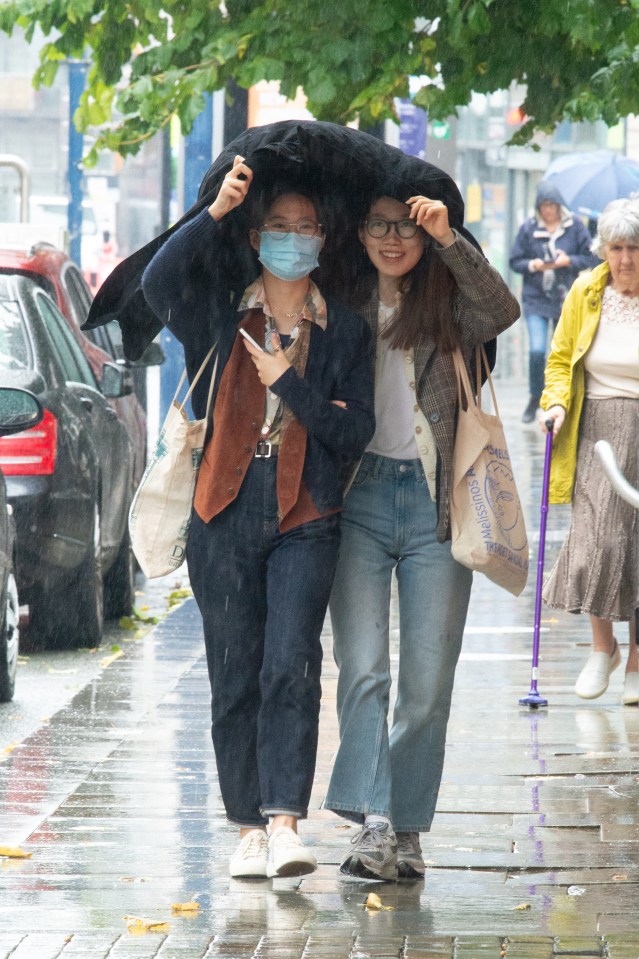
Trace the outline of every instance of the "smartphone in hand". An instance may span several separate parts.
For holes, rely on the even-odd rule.
[[[240,327],[238,331],[242,336],[256,348],[262,352],[265,352],[264,348],[244,329]]]

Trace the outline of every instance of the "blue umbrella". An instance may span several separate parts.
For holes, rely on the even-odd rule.
[[[608,150],[597,150],[588,152],[567,154],[556,159],[550,164],[543,179],[557,188],[563,196],[566,205],[574,212],[584,214],[595,220],[611,200],[630,196],[634,192],[639,190],[639,163],[627,157]]]

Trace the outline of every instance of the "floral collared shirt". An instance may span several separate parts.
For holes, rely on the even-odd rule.
[[[327,307],[324,299],[315,283],[311,279],[308,293],[298,321],[306,319],[317,324],[323,331],[327,328]],[[273,317],[266,295],[262,278],[260,275],[245,291],[237,311],[245,311],[251,309],[262,309],[266,317]]]

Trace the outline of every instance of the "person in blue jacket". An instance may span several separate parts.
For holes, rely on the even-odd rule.
[[[590,250],[591,238],[586,226],[565,207],[561,193],[553,185],[542,180],[538,185],[535,206],[535,214],[524,222],[515,238],[509,261],[511,269],[523,275],[522,306],[527,326],[529,343],[529,400],[522,417],[524,423],[533,423],[544,386],[544,374],[549,326],[556,327],[566,295],[580,271],[593,268],[599,260]]]

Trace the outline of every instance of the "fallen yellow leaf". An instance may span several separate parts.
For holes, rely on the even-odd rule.
[[[167,922],[144,919],[139,917],[129,916],[124,917],[127,924],[128,931],[136,933],[151,932],[168,932],[170,929],[170,924]]]
[[[629,875],[625,874],[616,874],[611,877],[613,881],[627,881]]]
[[[380,898],[377,894],[373,893],[369,893],[365,904],[365,908],[372,910],[382,910],[393,911],[395,907],[388,906],[384,906]]]
[[[123,655],[123,650],[120,649],[112,654],[102,659],[99,664],[101,668],[105,668],[109,666],[113,662],[119,658]]]
[[[521,903],[513,907],[511,911],[523,911],[530,910],[532,906],[528,903]]]
[[[172,903],[172,911],[175,913],[192,913],[197,912],[200,908],[200,904],[194,900],[190,902],[182,903]]]
[[[20,847],[4,847],[4,846],[0,848],[0,857],[13,858],[19,859],[20,858],[31,858],[33,853],[23,851]]]

